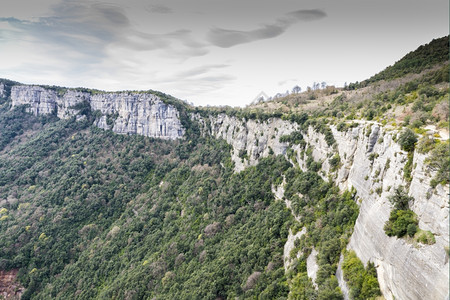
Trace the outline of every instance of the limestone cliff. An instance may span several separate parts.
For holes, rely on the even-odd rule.
[[[364,263],[371,261],[375,263],[381,290],[386,299],[444,299],[449,295],[449,266],[447,248],[449,241],[449,225],[448,186],[438,185],[435,190],[430,187],[430,181],[434,174],[428,171],[424,162],[426,155],[415,153],[412,174],[412,182],[408,185],[404,178],[403,170],[408,156],[394,140],[398,132],[394,130],[390,131],[372,122],[362,122],[356,127],[342,132],[331,126],[336,145],[329,147],[324,136],[310,127],[303,134],[307,147],[311,149],[314,160],[322,162],[321,176],[325,179],[330,175],[329,158],[338,153],[340,158],[340,167],[330,174],[342,190],[355,188],[359,199],[360,211],[348,248],[353,249]],[[264,157],[272,153],[285,155],[289,144],[278,141],[280,137],[299,129],[297,124],[277,119],[265,121],[250,120],[246,121],[222,114],[208,119],[197,117],[203,125],[204,132],[225,140],[233,147],[231,155],[238,172],[247,166],[256,164],[260,157]],[[418,244],[386,235],[383,228],[392,208],[387,197],[399,186],[409,186],[409,195],[415,199],[410,208],[419,216],[419,228],[433,232],[437,242],[432,245]],[[291,146],[296,154],[297,162],[302,169],[306,168],[306,156],[299,146]]]
[[[6,95],[5,85],[2,83],[0,83],[0,98],[4,98]]]
[[[176,139],[183,136],[185,130],[182,126],[179,117],[179,111],[172,105],[166,104],[157,96],[150,93],[134,93],[130,92],[112,93],[97,93],[93,94],[70,89],[60,92],[37,86],[12,86],[11,93],[12,106],[27,105],[27,111],[36,115],[54,114],[63,119],[69,118],[79,113],[80,108],[77,109],[77,104],[82,106],[83,103],[87,103],[90,107],[92,111],[99,111],[100,115],[95,121],[95,125],[104,129],[110,129],[116,133],[125,134],[135,134],[166,139]]]
[[[268,121],[249,120],[247,121],[241,120],[235,117],[231,117],[225,114],[221,114],[215,117],[211,116],[206,120],[197,115],[192,116],[203,124],[204,131],[218,138],[222,138],[228,142],[233,148],[231,155],[234,162],[236,171],[240,171],[249,165],[256,165],[261,157],[267,157],[272,151],[275,155],[286,154],[287,144],[279,141],[280,137],[288,134],[297,129],[299,125],[276,118],[269,119]],[[206,128],[209,123],[210,129]]]

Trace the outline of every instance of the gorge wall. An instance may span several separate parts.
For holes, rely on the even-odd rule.
[[[311,149],[314,160],[322,162],[321,176],[326,180],[331,176],[342,190],[356,188],[360,210],[348,248],[354,250],[363,263],[370,261],[375,263],[381,290],[386,299],[448,299],[449,265],[448,259],[449,227],[448,186],[439,185],[433,189],[429,184],[434,175],[424,163],[426,156],[415,151],[410,185],[404,178],[404,167],[407,160],[407,155],[394,140],[399,131],[388,130],[373,122],[361,122],[358,126],[342,132],[330,125],[336,144],[332,146],[328,145],[323,134],[317,132],[310,126],[303,134],[307,147]],[[297,124],[279,119],[270,119],[266,121],[250,120],[246,121],[222,114],[205,120],[195,115],[203,124],[205,134],[225,139],[233,147],[231,154],[235,164],[235,170],[239,171],[250,165],[256,165],[259,158],[266,156],[270,153],[286,155],[289,144],[278,141],[280,137],[300,129]],[[430,245],[417,243],[386,235],[383,228],[392,208],[387,197],[399,186],[409,186],[408,193],[415,201],[409,205],[418,216],[420,229],[432,231],[437,243]],[[292,145],[299,167],[306,171],[306,153],[298,146]],[[339,153],[341,163],[337,170],[331,171],[328,159]]]
[[[137,93],[131,92],[109,93],[90,93],[69,89],[63,92],[58,92],[54,90],[36,86],[12,86],[11,93],[12,106],[27,105],[27,111],[36,115],[54,114],[63,119],[69,118],[73,116],[80,118],[79,112],[83,108],[83,104],[87,104],[92,111],[99,111],[100,113],[96,119],[94,124],[99,127],[105,129],[110,129],[115,132],[121,134],[135,134],[166,139],[176,139],[183,136],[185,130],[182,126],[179,117],[179,111],[172,105],[166,104],[157,96],[150,93]]]
[[[394,140],[399,131],[387,129],[373,122],[361,122],[355,127],[341,132],[332,124],[331,131],[336,143],[330,147],[324,135],[309,127],[302,131],[306,149],[310,149],[314,160],[323,162],[320,174],[326,181],[330,176],[342,190],[356,188],[360,211],[348,247],[353,250],[364,263],[371,261],[375,264],[382,293],[386,299],[448,299],[449,266],[448,257],[449,232],[448,219],[448,186],[431,187],[430,182],[435,174],[427,168],[425,161],[427,155],[415,152],[410,184],[404,178],[404,168],[407,161],[407,155]],[[27,111],[36,115],[45,114],[54,114],[63,119],[79,115],[82,105],[87,103],[92,111],[99,111],[94,125],[122,134],[135,134],[166,139],[176,139],[182,137],[185,131],[180,122],[180,114],[174,106],[164,103],[158,96],[148,93],[88,93],[69,89],[62,93],[36,86],[12,86],[11,93],[12,106],[27,105]],[[265,121],[241,119],[223,114],[205,117],[193,113],[192,118],[200,122],[203,134],[226,140],[232,147],[231,154],[237,173],[248,166],[257,164],[260,158],[273,154],[286,156],[293,164],[297,163],[301,169],[306,170],[307,154],[299,146],[281,142],[279,138],[301,129],[297,123],[274,118]],[[409,206],[418,216],[420,229],[432,231],[437,243],[430,245],[420,244],[386,235],[383,228],[392,208],[387,197],[399,186],[408,186],[408,194],[415,199]],[[339,166],[333,171],[328,160],[337,154],[341,157]],[[4,93],[4,89],[0,88],[0,93]],[[295,159],[288,152],[294,153]]]

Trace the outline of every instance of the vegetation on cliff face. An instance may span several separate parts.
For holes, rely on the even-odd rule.
[[[407,195],[406,191],[403,187],[399,187],[388,198],[392,205],[393,209],[390,214],[389,220],[385,223],[384,230],[388,236],[395,236],[399,238],[406,236],[413,237],[415,241],[425,244],[434,244],[435,240],[434,236],[431,232],[420,229],[418,225],[418,217],[410,208],[409,204],[414,202],[414,198]]]
[[[376,269],[373,263],[368,263],[367,267],[365,267],[354,251],[344,251],[344,259],[342,267],[344,275],[344,278],[347,282],[349,286],[351,299],[357,300],[374,299],[378,296],[381,296],[381,292],[378,283]]]
[[[353,227],[359,212],[354,193],[347,191],[341,195],[338,188],[331,183],[325,181],[314,171],[303,172],[298,169],[290,169],[286,174],[286,185],[285,198],[292,200],[292,211],[301,220],[296,228],[306,227],[306,233],[295,243],[295,247],[291,252],[294,262],[292,270],[287,274],[291,281],[292,290],[291,299],[343,299],[335,276],[340,256],[346,245],[353,231]],[[313,248],[319,252],[317,259],[318,269],[316,281],[319,290],[314,289],[312,283],[308,278],[306,266],[306,261]]]

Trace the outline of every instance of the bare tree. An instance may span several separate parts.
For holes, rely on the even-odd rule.
[[[324,89],[326,88],[326,82],[321,82],[321,88]]]
[[[293,93],[297,94],[301,92],[301,87],[300,87],[297,85],[293,87],[292,92]]]

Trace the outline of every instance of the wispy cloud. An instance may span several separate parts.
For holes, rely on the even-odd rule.
[[[312,21],[321,19],[327,16],[322,10],[314,9],[312,10],[300,10],[288,13],[282,17],[277,19],[274,23],[262,25],[261,27],[250,31],[243,31],[218,28],[214,28],[210,30],[207,36],[207,40],[212,44],[219,47],[226,48],[241,44],[248,43],[259,40],[273,38],[282,34],[292,25],[300,21]]]
[[[237,79],[237,77],[221,71],[231,66],[226,64],[209,64],[201,66],[195,67],[177,72],[170,72],[163,75],[161,74],[155,74],[155,76],[152,80],[152,83],[163,88],[163,90],[176,94],[181,94],[186,96],[184,97],[197,97],[202,94],[220,91],[224,88],[234,83]]]
[[[278,82],[278,86],[281,86],[289,83],[290,84],[298,82],[298,79],[290,78],[292,79],[287,79],[279,81]]]
[[[177,73],[174,77],[179,79],[203,75],[212,71],[215,70],[225,68],[230,66],[226,64],[214,64],[212,65],[206,65],[194,68]]]

